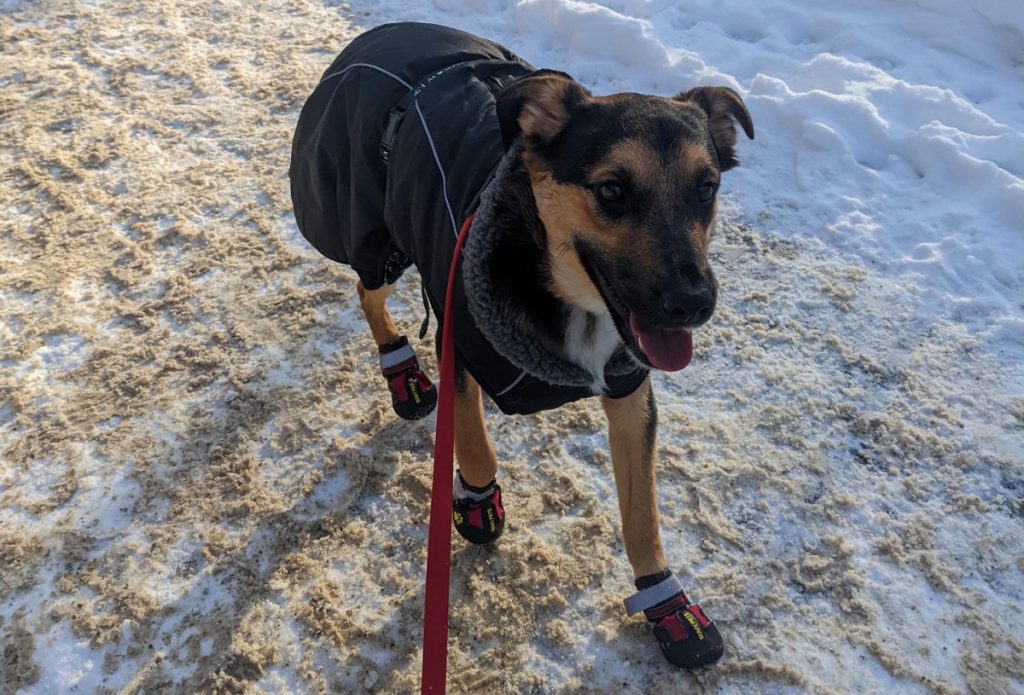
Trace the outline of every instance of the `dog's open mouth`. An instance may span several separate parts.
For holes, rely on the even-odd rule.
[[[586,272],[600,293],[612,316],[616,326],[627,345],[637,358],[653,368],[664,371],[677,371],[687,367],[693,357],[692,330],[684,327],[659,327],[631,311],[583,246],[577,243],[576,250]]]

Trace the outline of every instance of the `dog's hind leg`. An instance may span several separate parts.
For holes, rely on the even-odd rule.
[[[387,298],[394,289],[394,285],[384,285],[374,290],[366,290],[361,280],[357,284],[357,290],[362,310],[377,346],[381,347],[397,342],[400,337],[386,305]]]
[[[723,641],[716,627],[696,603],[691,603],[677,580],[666,565],[660,539],[655,483],[655,451],[657,412],[649,377],[633,394],[621,399],[601,399],[609,424],[609,439],[627,556],[633,568],[638,593],[627,599],[626,608],[630,614],[643,611],[667,660],[674,665],[689,669],[705,666],[719,660],[724,650]]]
[[[357,287],[361,307],[378,349],[381,371],[387,382],[391,396],[393,409],[403,419],[414,420],[424,417],[434,410],[437,400],[436,388],[420,368],[414,351],[404,336],[400,336],[387,308],[386,301],[394,286],[388,285],[368,291],[360,280]]]
[[[471,542],[479,544],[495,541],[504,528],[505,514],[501,499],[501,490],[496,482],[497,462],[495,452],[487,434],[480,387],[470,374],[458,364],[456,376],[455,411],[455,451],[459,469],[455,483],[453,506],[453,520],[456,528],[462,536]]]

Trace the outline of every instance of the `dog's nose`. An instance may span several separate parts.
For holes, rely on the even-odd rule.
[[[666,319],[673,324],[689,326],[695,326],[706,322],[712,315],[715,305],[715,299],[709,287],[702,286],[695,289],[680,287],[675,287],[663,293],[661,299],[661,309]]]

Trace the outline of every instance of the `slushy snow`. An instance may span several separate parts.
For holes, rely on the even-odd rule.
[[[501,42],[536,66],[568,71],[596,94],[630,91],[670,96],[697,85],[727,85],[745,97],[758,137],[737,143],[742,166],[725,174],[712,262],[721,284],[718,312],[695,336],[693,363],[683,372],[654,376],[659,412],[659,502],[667,561],[724,632],[727,656],[699,675],[675,671],[664,662],[642,618],[625,618],[620,601],[631,592],[601,409],[593,401],[536,416],[509,419],[487,408],[508,515],[507,533],[493,549],[453,542],[450,692],[629,693],[1024,693],[1024,12],[1016,2],[904,2],[468,0],[353,2],[75,2],[61,8],[0,1],[0,518],[0,692],[416,692],[433,422],[404,423],[394,417],[354,295],[354,275],[311,251],[292,221],[286,175],[291,132],[303,101],[335,54],[360,31],[389,21],[416,20],[452,25]],[[422,315],[417,281],[407,276],[393,300],[401,331],[414,336]],[[429,337],[415,345],[427,368],[436,370]]]

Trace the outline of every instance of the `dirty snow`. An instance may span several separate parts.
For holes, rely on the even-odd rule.
[[[727,84],[743,93],[757,126],[757,141],[739,143],[744,165],[727,175],[713,260],[722,285],[720,311],[696,340],[694,363],[682,373],[658,376],[660,498],[667,556],[685,583],[721,625],[729,652],[717,667],[693,676],[665,666],[642,620],[625,618],[619,601],[630,592],[600,408],[592,402],[525,419],[487,412],[510,512],[507,533],[494,550],[454,543],[450,675],[451,692],[1024,692],[1024,14],[1012,2],[723,2],[504,0],[362,3],[191,1],[24,3],[8,0],[0,10],[0,692],[409,692],[416,691],[432,423],[406,424],[392,416],[352,290],[354,276],[308,249],[292,222],[285,175],[291,131],[302,102],[331,58],[359,31],[396,18],[443,22],[500,40],[537,66],[565,69],[599,94],[627,90],[669,95],[697,84]],[[420,321],[417,284],[409,279],[395,298],[395,313],[410,336]],[[432,368],[429,340],[417,345]]]

